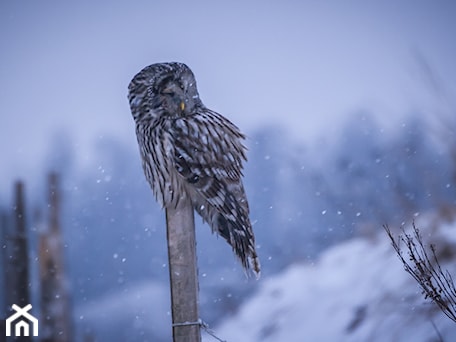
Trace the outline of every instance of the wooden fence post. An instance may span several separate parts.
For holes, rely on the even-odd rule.
[[[11,286],[8,296],[9,304],[15,304],[21,307],[30,304],[30,294],[29,265],[28,242],[28,232],[26,224],[25,196],[24,191],[24,185],[20,180],[14,184],[14,190],[15,194],[13,210],[14,224],[14,231],[11,235],[11,247],[9,251],[8,280],[9,278]],[[20,336],[15,338],[14,341],[23,342],[33,341],[31,336]]]
[[[13,213],[15,220],[15,229],[13,235],[13,247],[11,251],[11,263],[12,271],[10,275],[13,275],[14,281],[12,289],[13,293],[9,300],[13,300],[11,304],[15,304],[23,307],[26,305],[30,304],[29,289],[29,267],[28,244],[28,232],[26,226],[26,216],[25,205],[24,184],[19,181],[15,183],[15,195]]]
[[[0,269],[2,270],[2,278],[3,282],[0,287],[2,295],[0,299],[2,306],[0,309],[0,319],[6,318],[2,316],[8,312],[11,304],[8,301],[8,295],[11,293],[9,289],[10,288],[9,283],[8,276],[9,278],[8,269],[8,249],[9,230],[8,219],[7,215],[4,211],[0,209],[0,248],[1,250],[0,255],[1,265]],[[5,330],[0,330],[2,332]]]
[[[196,245],[194,221],[194,213],[192,205],[189,201],[181,202],[177,208],[166,209],[166,215],[169,267],[171,295],[173,333],[173,342],[200,342],[201,338],[200,323],[198,305],[199,305],[198,296],[199,287],[198,282],[196,249]]]

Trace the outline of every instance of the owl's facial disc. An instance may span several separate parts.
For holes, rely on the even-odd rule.
[[[174,116],[180,116],[185,114],[185,108],[187,107],[185,101],[185,87],[179,82],[173,80],[164,85],[163,91],[161,90],[160,94],[162,101],[162,106],[169,115]]]
[[[190,79],[185,74],[178,78],[179,79],[171,78],[166,79],[160,84],[159,91],[162,103],[162,107],[168,115],[173,116],[171,117],[189,115],[193,114],[195,107],[199,100],[194,79]]]

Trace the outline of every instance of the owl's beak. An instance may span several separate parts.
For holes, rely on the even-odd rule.
[[[185,108],[185,103],[183,100],[180,104],[180,108],[183,112]]]

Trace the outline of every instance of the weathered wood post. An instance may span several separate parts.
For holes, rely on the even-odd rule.
[[[12,253],[11,263],[14,268],[15,279],[15,283],[12,289],[14,292],[14,302],[11,304],[16,304],[22,307],[30,303],[29,294],[29,268],[28,245],[28,234],[25,220],[26,216],[25,205],[24,184],[19,181],[15,183],[15,202],[13,210],[15,221],[14,243]]]
[[[61,194],[59,183],[59,176],[55,173],[50,173],[48,177],[48,203],[49,213],[48,224],[41,228],[39,232],[39,245],[38,249],[39,261],[38,269],[41,283],[40,290],[41,318],[40,324],[42,328],[43,333],[41,337],[41,342],[67,342],[72,340],[71,319],[68,286],[65,274],[63,245],[60,220]]]
[[[7,213],[0,209],[0,250],[1,248],[0,257],[1,263],[0,270],[1,268],[3,282],[1,285],[0,289],[1,296],[0,301],[3,305],[0,309],[0,319],[6,318],[3,316],[9,309],[11,304],[7,301],[9,293],[10,295],[8,276],[8,253],[7,249],[9,236],[8,235],[9,231],[8,218]],[[5,330],[0,330],[1,331]]]
[[[9,253],[8,277],[10,281],[10,294],[8,294],[10,305],[15,304],[23,308],[30,303],[29,259],[28,248],[28,233],[26,223],[26,215],[25,202],[24,185],[22,181],[17,181],[14,186],[14,199],[13,214],[15,227],[11,237],[11,247]],[[31,336],[20,336],[15,338],[14,341],[23,342],[33,341]]]
[[[194,213],[192,205],[189,201],[181,201],[178,207],[166,210],[167,233],[169,267],[171,294],[173,337],[174,342],[201,342],[200,323],[198,305],[199,305],[198,296],[199,287],[198,281],[195,230],[194,223]]]

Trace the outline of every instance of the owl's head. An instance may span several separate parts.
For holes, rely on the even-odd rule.
[[[197,106],[202,106],[197,89],[195,77],[189,67],[182,63],[173,62],[169,63],[159,63],[150,65],[142,70],[133,78],[128,87],[129,91],[128,96],[133,117],[137,123],[142,122],[150,122],[164,115],[173,118],[181,117],[193,114]]]

